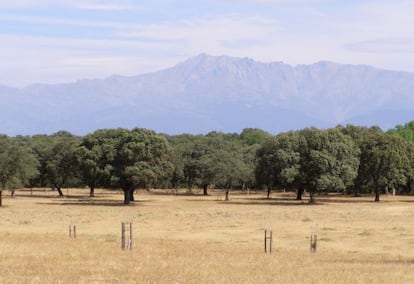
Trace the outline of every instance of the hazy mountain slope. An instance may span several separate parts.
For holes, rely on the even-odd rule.
[[[410,114],[414,109],[414,74],[376,69],[368,66],[347,65],[324,62],[307,65],[291,66],[280,62],[262,63],[246,58],[218,57],[202,54],[170,68],[153,73],[130,77],[114,76],[101,80],[82,80],[74,83],[50,85],[36,84],[19,90],[0,86],[1,103],[0,132],[12,135],[21,134],[49,133],[62,129],[78,134],[84,134],[99,128],[140,126],[168,133],[204,133],[212,130],[229,131],[239,131],[246,127],[257,127],[274,132],[311,126],[326,127],[334,126],[339,123],[372,124],[387,127],[410,120]]]

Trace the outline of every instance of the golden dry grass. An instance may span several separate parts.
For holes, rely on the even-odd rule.
[[[121,207],[123,195],[115,192],[98,190],[95,200],[88,199],[88,190],[69,189],[69,197],[58,198],[55,192],[35,190],[32,197],[29,190],[18,191],[14,199],[6,196],[0,209],[0,284],[5,283],[414,283],[414,197],[402,197],[382,196],[382,203],[375,204],[370,197],[357,198],[338,196],[319,196],[319,205],[311,206],[305,201],[295,201],[292,193],[274,193],[271,200],[266,200],[261,192],[249,195],[232,193],[230,202],[224,202],[220,190],[206,197],[166,194],[162,191],[138,192],[137,201],[133,206]],[[133,220],[133,251],[127,252],[120,251],[120,230],[122,220]],[[263,249],[264,228],[273,229],[273,254],[264,254]],[[316,229],[319,239],[317,254],[309,253],[309,234]],[[68,226],[76,223],[78,234],[77,239],[69,239]]]

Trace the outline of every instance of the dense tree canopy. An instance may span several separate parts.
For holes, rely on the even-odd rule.
[[[51,136],[50,143],[45,150],[46,174],[48,180],[53,189],[57,190],[60,197],[63,197],[62,187],[67,185],[76,178],[76,159],[75,155],[76,149],[79,143],[79,138],[72,135],[66,132],[59,132]]]
[[[299,133],[291,132],[286,133],[280,134],[264,142],[257,152],[256,177],[259,184],[267,186],[268,192],[268,199],[270,196],[270,192],[273,187],[288,188],[293,188],[299,186],[298,182],[300,165],[299,140]]]
[[[311,197],[311,202],[314,203],[314,193],[318,191],[342,191],[351,186],[357,174],[359,162],[359,150],[354,144],[351,138],[343,134],[337,129],[320,130],[311,128],[295,132],[284,133],[266,141],[262,146],[257,153],[257,161],[256,174],[258,181],[268,187],[268,197],[271,187],[296,188],[298,193],[297,199],[301,199],[301,196],[304,189],[309,190]]]
[[[25,185],[32,178],[37,174],[37,162],[31,150],[28,146],[26,142],[16,138],[13,139],[3,135],[0,138],[0,207],[2,203],[1,198],[1,194],[4,189],[8,189],[12,191],[17,188]]]
[[[94,189],[98,186],[107,186],[110,180],[114,162],[118,140],[126,130],[119,129],[108,129],[106,130],[98,130],[85,136],[77,148],[75,153],[78,169],[78,173],[83,183],[90,188],[90,197],[94,197]]]
[[[212,132],[204,136],[181,135],[171,140],[176,155],[175,160],[177,164],[174,178],[181,177],[181,181],[185,182],[190,192],[193,186],[199,186],[203,188],[203,194],[207,195],[209,186],[221,188],[225,188],[227,198],[230,187],[244,187],[247,185],[254,185],[254,178],[253,174],[254,166],[254,158],[256,149],[255,145],[251,145],[243,144],[240,136],[231,134],[226,134],[218,132]]]
[[[208,195],[208,188],[225,189],[227,199],[231,188],[243,189],[257,187],[266,189],[269,198],[272,189],[296,191],[299,201],[306,190],[310,193],[310,201],[315,202],[315,192],[337,192],[345,194],[353,192],[357,196],[361,193],[375,193],[375,200],[379,201],[380,193],[393,190],[399,193],[410,192],[414,173],[414,121],[401,126],[397,126],[385,133],[377,127],[362,127],[349,125],[323,130],[311,128],[272,135],[259,129],[252,128],[244,129],[240,134],[232,133],[211,132],[205,135],[162,135],[146,129],[101,129],[80,138],[65,131],[60,131],[52,135],[19,136],[15,137],[0,136],[0,189],[12,189],[21,186],[52,187],[63,197],[62,186],[88,186],[92,198],[96,187],[118,188],[123,190],[125,205],[134,200],[134,191],[139,188],[187,187],[190,192],[194,186],[203,189],[203,194]]]
[[[405,187],[412,176],[412,171],[413,155],[412,146],[407,142],[400,138],[380,133],[373,133],[365,138],[361,145],[361,154],[359,172],[359,186],[371,187],[375,193],[375,201],[380,201],[380,192],[393,188]]]
[[[124,203],[128,205],[130,201],[134,201],[134,191],[138,188],[147,188],[156,184],[161,180],[167,178],[173,170],[173,167],[169,157],[170,148],[165,137],[158,135],[155,132],[144,129],[136,128],[130,131],[119,129],[119,135],[114,146],[115,154],[112,162],[111,179],[111,183],[113,187],[121,188],[124,192]]]

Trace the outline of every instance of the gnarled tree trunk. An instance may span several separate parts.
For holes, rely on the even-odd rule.
[[[303,187],[298,187],[297,191],[296,200],[302,200],[302,195],[304,191]]]
[[[134,195],[135,189],[132,189],[130,193],[130,201],[135,201]]]
[[[379,184],[377,180],[374,181],[374,186],[375,200],[373,201],[378,202],[380,201],[380,191]]]
[[[225,201],[229,201],[229,189],[226,189],[225,194]]]
[[[380,191],[378,187],[377,186],[374,190],[375,192],[375,200],[373,201],[378,202],[380,201]]]
[[[359,189],[358,185],[355,185],[354,192],[354,197],[360,197]]]
[[[131,193],[130,189],[123,189],[124,193],[124,204],[127,205],[130,203],[131,199]]]
[[[206,196],[208,195],[208,184],[203,184],[203,195]]]
[[[89,196],[91,197],[95,197],[95,196],[94,192],[95,188],[94,186],[90,186],[90,192]]]
[[[62,191],[61,188],[62,187],[59,187],[55,186],[55,187],[59,194],[59,197],[63,197],[64,196]]]
[[[310,201],[309,199],[310,204],[314,204],[316,203],[315,194],[314,190],[310,190],[309,192],[310,196]]]

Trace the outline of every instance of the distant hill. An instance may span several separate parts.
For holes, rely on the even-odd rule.
[[[244,128],[251,127],[261,128],[272,133],[311,126],[330,127],[340,124],[377,125],[386,129],[414,119],[414,73],[388,71],[362,65],[347,65],[328,62],[320,62],[310,65],[291,66],[280,62],[266,63],[257,62],[251,59],[201,54],[173,67],[156,72],[132,77],[114,76],[100,80],[82,80],[72,83],[51,85],[37,84],[20,89],[0,86],[0,132],[11,135],[49,133],[62,129],[82,135],[100,128],[125,127],[143,127],[170,134],[183,133],[205,133],[213,130],[229,132],[238,132]]]

